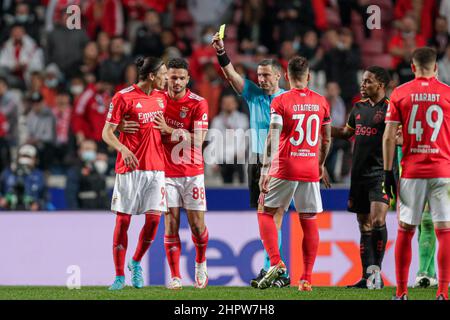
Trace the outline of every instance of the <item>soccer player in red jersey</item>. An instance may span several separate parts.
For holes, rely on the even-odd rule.
[[[165,155],[165,161],[166,186],[169,210],[165,216],[165,233],[164,242],[168,263],[170,267],[172,279],[167,288],[181,290],[182,286],[179,265],[181,246],[179,235],[180,213],[180,208],[186,209],[188,221],[191,229],[192,239],[196,249],[195,272],[195,288],[206,288],[208,281],[206,258],[206,250],[208,242],[208,230],[205,224],[204,217],[206,209],[206,202],[204,180],[204,169],[202,147],[208,128],[208,104],[205,99],[193,93],[186,87],[189,81],[188,64],[184,59],[176,58],[168,61],[168,76],[167,107],[163,117],[158,117],[157,122],[162,133]]]
[[[299,290],[304,291],[311,291],[311,275],[318,249],[319,237],[316,214],[323,211],[320,190],[320,179],[324,171],[324,163],[329,150],[331,135],[331,123],[329,106],[325,98],[307,87],[310,78],[308,62],[304,57],[294,57],[288,63],[288,80],[292,89],[274,98],[271,104],[271,118],[269,134],[267,141],[260,181],[261,194],[260,201],[264,206],[264,212],[258,212],[258,218],[260,234],[263,244],[269,255],[271,263],[270,269],[258,283],[258,288],[263,289],[268,288],[276,277],[285,271],[286,267],[280,256],[277,238],[277,232],[273,215],[281,208],[287,209],[292,198],[299,216],[304,235],[302,243],[303,259],[303,274],[300,281]]]
[[[164,153],[161,137],[161,132],[157,129],[155,120],[158,115],[162,115],[166,107],[166,95],[155,88],[164,88],[167,80],[167,68],[161,59],[152,57],[140,58],[136,61],[139,77],[138,83],[122,90],[114,95],[102,134],[103,140],[117,151],[116,170],[116,176],[111,209],[117,214],[113,242],[113,255],[116,272],[116,278],[109,290],[120,290],[125,286],[124,265],[128,239],[127,232],[132,215],[145,214],[145,223],[140,233],[139,240],[134,256],[128,263],[128,267],[132,273],[132,285],[137,288],[142,288],[144,283],[140,261],[154,239],[158,226],[161,213],[167,211],[167,201],[165,196]],[[139,122],[139,130],[135,133],[129,133],[121,132],[118,139],[114,133],[123,118]]]
[[[392,92],[388,110],[386,116],[386,127],[383,139],[383,149],[386,191],[392,195],[397,194],[397,188],[392,170],[395,148],[395,138],[398,127],[402,124],[403,144],[402,172],[399,184],[398,197],[398,211],[399,227],[395,250],[396,273],[397,285],[395,300],[407,300],[407,289],[409,269],[412,255],[411,242],[416,226],[420,224],[425,205],[427,200],[434,225],[437,238],[439,243],[438,256],[438,283],[437,300],[448,300],[448,287],[450,280],[450,87],[436,79],[437,66],[436,61],[436,53],[433,49],[425,47],[414,50],[412,58],[412,69],[415,75],[415,79],[397,88]]]
[[[174,58],[167,63],[168,72],[167,107],[162,118],[161,114],[155,120],[162,134],[165,156],[166,187],[169,211],[165,215],[165,232],[164,243],[168,262],[171,272],[171,280],[168,286],[169,289],[182,289],[181,275],[179,269],[181,246],[179,235],[180,213],[181,208],[186,209],[196,251],[195,274],[195,288],[205,288],[208,282],[206,259],[205,255],[208,242],[208,232],[204,219],[206,208],[206,202],[204,180],[204,168],[202,152],[202,147],[208,128],[208,104],[205,99],[193,93],[186,87],[189,81],[188,64],[184,59]],[[135,130],[140,124],[130,121],[124,121],[124,130]]]

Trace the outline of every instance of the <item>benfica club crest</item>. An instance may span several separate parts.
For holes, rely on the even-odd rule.
[[[187,107],[182,106],[180,112],[180,117],[184,119],[184,117],[185,119],[189,110],[189,108]]]

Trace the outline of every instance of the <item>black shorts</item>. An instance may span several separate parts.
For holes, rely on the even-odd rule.
[[[389,205],[390,201],[388,195],[384,192],[382,184],[384,179],[380,178],[376,178],[376,179],[357,182],[351,182],[349,197],[348,202],[348,211],[356,213],[365,214],[369,214],[370,210],[371,202],[381,202]]]
[[[258,201],[260,193],[259,183],[261,172],[262,164],[259,160],[258,156],[256,163],[257,164],[248,164],[248,185],[250,196],[250,207],[253,208],[257,208],[258,206]]]

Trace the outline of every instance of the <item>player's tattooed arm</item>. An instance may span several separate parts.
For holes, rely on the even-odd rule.
[[[355,130],[347,125],[344,127],[331,127],[331,137],[335,138],[346,139],[346,140],[350,138],[354,135],[355,131]]]
[[[106,143],[117,151],[121,153],[125,165],[133,169],[137,168],[139,166],[139,162],[136,156],[124,145],[119,141],[115,134],[114,134],[118,126],[115,124],[109,123],[105,123],[102,133],[102,138]]]
[[[216,51],[218,59],[225,77],[230,84],[233,88],[238,94],[242,94],[244,87],[244,78],[237,72],[232,64],[226,55],[226,53],[223,40],[220,39],[219,33],[216,33],[213,38],[212,42],[212,46]],[[224,64],[221,60],[229,63],[225,65],[221,65]]]

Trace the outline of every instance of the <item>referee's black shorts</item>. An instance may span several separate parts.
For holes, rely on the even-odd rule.
[[[256,160],[256,163],[249,163],[248,166],[248,186],[250,194],[250,207],[253,208],[257,208],[258,206],[258,201],[260,193],[259,184],[260,177],[261,173],[262,163],[261,158],[259,158],[263,156],[257,155],[255,156]]]

